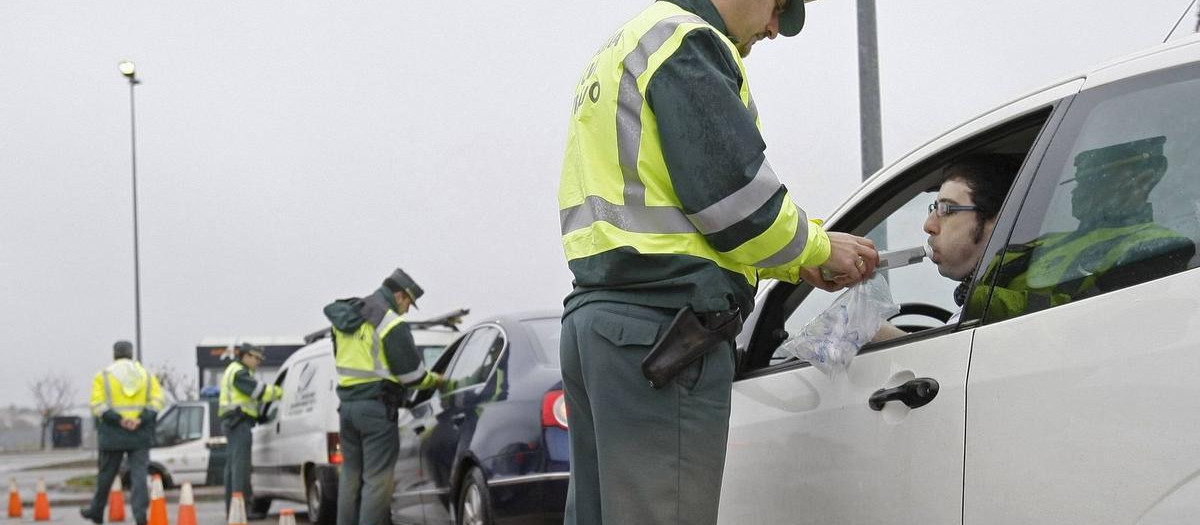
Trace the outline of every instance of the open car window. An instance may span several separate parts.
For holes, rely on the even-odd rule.
[[[881,252],[904,249],[926,245],[929,236],[923,228],[939,188],[945,177],[943,167],[952,161],[973,154],[979,154],[1009,161],[1015,171],[1025,161],[1053,111],[1053,107],[1046,107],[982,132],[915,165],[860,201],[855,207],[830,226],[832,231],[845,231],[871,238]],[[777,283],[760,306],[759,320],[739,364],[739,375],[743,377],[806,364],[778,349],[790,337],[800,334],[806,324],[829,307],[843,291],[829,293],[804,284]],[[951,331],[961,319],[954,293],[960,282],[941,276],[935,263],[926,261],[881,273],[885,278],[894,302],[902,307],[902,315],[890,321],[909,334],[888,344],[901,344],[905,341]],[[871,351],[882,346],[869,343],[862,351]]]

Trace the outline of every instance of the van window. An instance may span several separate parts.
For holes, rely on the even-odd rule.
[[[1137,77],[1082,93],[1072,105],[1040,167],[1009,244],[1001,256],[992,260],[985,278],[993,283],[984,322],[994,322],[1074,302],[1197,267],[1196,243],[1200,241],[1200,66],[1190,65]]]

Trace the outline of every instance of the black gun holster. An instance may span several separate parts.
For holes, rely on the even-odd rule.
[[[679,311],[666,331],[658,340],[642,362],[642,372],[654,389],[660,388],[670,382],[678,373],[708,352],[716,348],[722,343],[732,340],[741,329],[741,318],[739,309],[720,312],[698,314],[689,306]]]

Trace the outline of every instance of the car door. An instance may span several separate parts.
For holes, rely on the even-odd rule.
[[[436,422],[436,415],[441,412],[441,399],[436,390],[413,391],[411,408],[400,411],[398,422],[399,430],[399,450],[394,472],[395,486],[391,508],[394,522],[408,524],[425,523],[421,494],[425,490],[432,490],[426,480],[421,454],[422,441],[432,432]],[[464,334],[445,351],[429,369],[436,373],[446,375],[446,371],[459,350],[468,338],[469,334]]]
[[[963,519],[968,523],[1140,524],[1193,523],[1200,514],[1200,416],[1200,310],[1196,247],[1200,239],[1200,45],[1194,44],[1101,72],[1105,84],[1083,92],[1075,99],[1040,167],[1007,247],[1001,264],[981,327],[976,330],[969,383]],[[1050,301],[1027,300],[1018,316],[1006,315],[1002,295],[1018,288],[1005,282],[1003,276],[1024,272],[1029,286],[1053,287]],[[1049,243],[1065,235],[1078,240],[1080,246],[1065,255]],[[1183,61],[1181,65],[1119,79],[1149,61],[1158,68]],[[1157,181],[1144,172],[1161,155],[1164,172]],[[1033,246],[1026,270],[1011,255]],[[1112,187],[1083,191],[1081,185],[1094,179]],[[1147,195],[1146,203],[1130,208],[1130,194]],[[1063,260],[1057,275],[1037,268],[1054,266],[1056,258]],[[1134,179],[1153,188],[1127,185]],[[1099,163],[1103,172],[1084,172]]]
[[[470,442],[477,418],[476,407],[479,401],[479,393],[498,362],[505,346],[505,337],[497,325],[488,324],[472,328],[469,337],[456,354],[446,376],[446,386],[438,392],[439,403],[434,407],[440,410],[430,412],[434,419],[432,431],[421,440],[421,455],[426,489],[421,494],[426,522],[432,524],[451,523],[451,509],[456,501],[452,486],[459,460],[465,453],[464,449]]]
[[[961,521],[964,442],[967,397],[966,384],[973,335],[970,318],[943,324],[959,309],[952,299],[957,282],[941,277],[929,261],[886,272],[886,284],[894,300],[906,310],[931,313],[894,319],[915,333],[891,341],[865,345],[844,372],[830,376],[779,349],[784,339],[799,334],[806,323],[830,306],[836,295],[813,289],[810,285],[767,284],[759,295],[755,313],[742,332],[750,339],[740,357],[739,372],[732,389],[730,426],[719,522],[731,524],[770,523],[957,523]],[[1017,160],[1036,157],[1038,138],[1053,119],[1058,94],[988,127],[976,126],[974,134],[928,153],[876,182],[831,223],[831,229],[869,236],[882,252],[925,245],[928,235],[921,229],[944,175],[940,167],[959,156],[971,152],[1005,155]],[[924,405],[908,389],[925,388]],[[913,402],[913,409],[900,399],[906,397]]]
[[[287,397],[285,392],[285,398],[265,404],[259,408],[266,419],[252,428],[253,439],[252,448],[252,483],[256,490],[264,494],[279,494],[283,487],[280,459],[281,448],[285,446],[279,433],[280,411]],[[289,366],[280,369],[274,383],[277,386],[282,386],[289,373]]]

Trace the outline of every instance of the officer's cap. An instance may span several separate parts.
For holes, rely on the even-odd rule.
[[[114,358],[132,358],[133,354],[133,347],[132,343],[126,340],[120,340],[113,344],[113,352]]]
[[[394,293],[403,292],[409,296],[413,303],[416,308],[416,300],[424,294],[423,290],[410,276],[401,269],[397,267],[383,282],[383,286]]]
[[[783,11],[779,14],[779,33],[786,37],[796,36],[803,28],[805,21],[805,2],[814,0],[788,0],[787,4]]]
[[[1078,154],[1074,160],[1076,178],[1083,182],[1098,176],[1120,169],[1133,168],[1163,170],[1166,166],[1166,159],[1163,153],[1165,136],[1157,136],[1084,151]]]
[[[240,354],[243,356],[249,355],[254,356],[260,359],[265,359],[265,353],[264,348],[245,342],[240,345]]]

